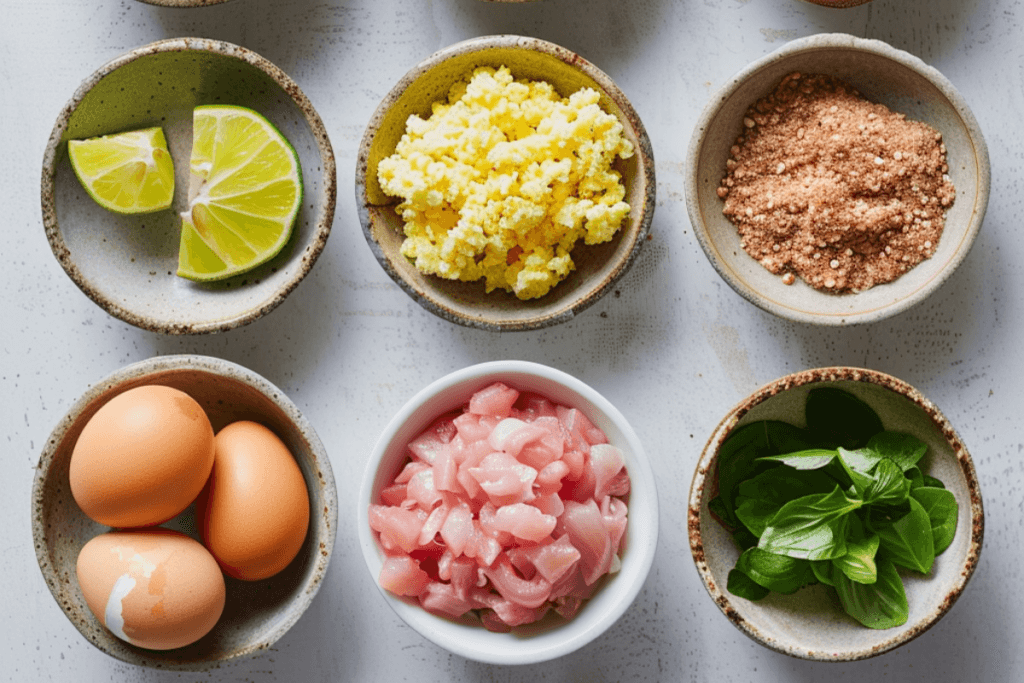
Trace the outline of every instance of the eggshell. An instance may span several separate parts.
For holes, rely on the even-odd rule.
[[[209,482],[198,502],[197,509],[205,544],[229,576],[245,580],[260,580],[277,574],[295,558],[303,544],[309,523],[309,500],[305,481],[297,464],[287,447],[271,430],[255,422],[241,421],[227,426],[216,435],[216,456]]]
[[[133,388],[112,398],[96,412],[83,429],[73,449],[70,465],[70,485],[73,496],[85,514],[99,523],[114,527],[133,527],[159,524],[182,512],[200,493],[208,478],[214,459],[214,435],[209,419],[199,404],[186,393],[167,386],[151,385]]]
[[[118,638],[142,648],[164,650],[185,646],[199,640],[213,628],[223,612],[226,594],[224,578],[215,559],[200,543],[180,533],[164,529],[149,529],[111,532],[93,538],[81,549],[77,563],[77,574],[83,597],[96,618]]]

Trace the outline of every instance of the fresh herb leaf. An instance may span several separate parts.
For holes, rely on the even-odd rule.
[[[800,559],[819,560],[840,557],[847,552],[845,537],[849,520],[849,514],[863,505],[862,501],[848,498],[837,485],[833,492],[826,494],[812,494],[787,503],[779,511],[771,521],[760,538],[758,547],[767,551]]]
[[[738,488],[736,515],[745,526],[756,536],[762,535],[769,522],[786,503],[809,494],[830,492],[836,487],[836,480],[818,470],[798,471],[788,467],[778,467],[762,473],[741,483]]]
[[[833,566],[840,571],[850,580],[859,583],[870,584],[875,582],[877,578],[877,571],[875,558],[880,542],[878,534],[866,534],[862,524],[856,515],[851,515],[847,545],[847,555],[832,560]]]
[[[768,595],[771,591],[757,583],[743,572],[734,568],[729,572],[727,582],[727,590],[734,595],[753,601],[757,601],[762,599]]]
[[[927,444],[912,435],[891,431],[878,433],[869,440],[867,448],[872,449],[883,457],[897,464],[903,472],[914,466],[924,455],[927,451]]]
[[[822,444],[854,449],[865,445],[871,437],[883,430],[882,422],[874,411],[865,403],[846,391],[829,387],[818,387],[808,393],[805,412],[807,426],[813,437]]]
[[[735,429],[725,440],[719,450],[717,473],[718,493],[715,513],[732,528],[738,525],[738,520],[735,515],[735,490],[740,482],[774,466],[772,463],[755,463],[759,458],[777,453],[772,448],[768,437],[770,422],[755,422]]]
[[[945,485],[938,479],[934,477],[927,475],[923,475],[923,481],[925,486],[933,488],[945,489]]]
[[[770,461],[779,462],[797,470],[815,470],[823,468],[830,463],[837,454],[836,450],[820,449],[809,449],[791,453],[764,457],[759,459],[761,461]]]
[[[872,526],[880,538],[880,545],[897,565],[926,574],[930,571],[935,558],[933,534],[929,515],[914,497],[908,498],[910,510],[904,515],[892,521],[873,522]]]
[[[835,586],[840,602],[847,613],[865,626],[876,629],[887,629],[902,625],[909,619],[909,607],[901,579],[893,563],[884,557],[879,557],[877,563],[877,579],[875,583],[867,584],[852,581],[842,572],[833,572]]]
[[[906,470],[905,476],[911,483],[911,491],[925,485],[924,480],[924,476],[919,467],[916,465]]]
[[[834,586],[834,581],[832,577],[834,571],[834,567],[831,560],[822,560],[818,561],[810,561],[810,565],[813,573],[820,583],[830,586]]]
[[[792,594],[808,583],[815,579],[808,561],[771,553],[758,548],[750,548],[742,554],[737,562],[735,569],[742,572],[765,588],[784,594]]]
[[[953,494],[943,488],[937,488],[926,486],[915,489],[911,492],[911,496],[919,503],[928,515],[932,532],[934,547],[934,554],[938,555],[948,548],[954,538],[956,530],[958,513],[958,505]]]
[[[895,506],[900,505],[906,501],[911,489],[911,481],[905,477],[903,472],[895,462],[884,458],[875,467],[872,473],[870,482],[862,493],[863,500],[867,504],[877,504]]]
[[[866,447],[851,450],[840,447],[837,450],[840,459],[848,471],[859,473],[868,476],[882,458],[882,457],[876,450]]]
[[[758,542],[758,537],[745,528],[740,528],[732,534],[733,540],[742,551],[744,551],[752,547],[756,547]]]

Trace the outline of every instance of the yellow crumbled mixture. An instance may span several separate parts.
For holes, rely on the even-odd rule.
[[[487,292],[500,287],[522,299],[541,297],[575,268],[569,252],[580,237],[589,245],[610,241],[629,211],[619,173],[610,169],[615,157],[629,158],[634,150],[616,117],[600,110],[598,93],[588,87],[561,99],[549,83],[514,79],[507,68],[480,67],[449,90],[447,102],[434,102],[429,119],[411,116],[395,154],[379,162],[378,179],[385,193],[403,198],[397,209],[406,224],[402,252],[423,273],[471,282],[485,277]]]

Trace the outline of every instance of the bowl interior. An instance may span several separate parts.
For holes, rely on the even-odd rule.
[[[220,661],[255,653],[270,646],[296,621],[308,605],[324,577],[334,539],[337,512],[336,493],[329,461],[319,439],[293,406],[275,387],[237,366],[220,361],[210,365],[203,360],[178,362],[172,356],[133,371],[131,367],[92,387],[57,426],[46,445],[36,477],[33,494],[33,530],[39,563],[50,590],[72,623],[99,649],[126,662],[153,667],[202,670]],[[110,529],[89,519],[77,506],[70,491],[69,468],[72,450],[82,429],[99,408],[116,395],[135,387],[150,384],[168,385],[190,394],[207,412],[215,431],[236,420],[254,420],[270,428],[288,447],[295,458],[306,482],[311,505],[310,530],[296,559],[278,575],[259,582],[239,581],[226,576],[227,599],[223,615],[212,631],[193,645],[167,651],[144,650],[117,639],[95,619],[81,594],[75,569],[79,551],[88,540]],[[198,538],[193,506],[166,525]],[[226,374],[217,366],[229,366]]]
[[[392,481],[407,459],[407,444],[443,414],[462,407],[476,391],[498,380],[516,389],[541,393],[555,402],[582,410],[608,436],[610,443],[622,448],[631,480],[626,547],[619,573],[604,578],[605,583],[573,619],[567,622],[552,614],[531,627],[516,629],[515,633],[489,633],[474,617],[457,621],[430,614],[414,601],[401,599],[380,588],[386,600],[402,619],[430,641],[461,656],[494,664],[524,664],[550,660],[578,649],[603,633],[628,608],[644,583],[652,563],[657,542],[658,520],[657,494],[652,471],[637,436],[619,412],[592,389],[564,373],[533,364],[486,363],[441,380],[413,397],[386,429],[370,458],[361,491],[358,526],[363,554],[375,585],[385,558],[368,523],[367,511],[370,504],[379,502],[381,490]],[[498,365],[514,365],[503,370]]]
[[[690,494],[691,516],[699,514],[699,535],[695,537],[691,527],[691,546],[703,581],[720,608],[745,633],[767,647],[801,658],[829,661],[855,660],[876,655],[909,641],[934,624],[957,600],[979,559],[983,522],[980,493],[971,458],[951,426],[933,405],[903,383],[875,372],[857,371],[822,377],[806,372],[793,382],[782,380],[760,391],[727,415],[705,447]],[[714,495],[718,448],[735,428],[754,421],[774,419],[805,427],[804,408],[809,390],[819,386],[831,386],[847,391],[869,404],[881,418],[885,429],[912,434],[928,444],[928,453],[921,462],[922,471],[940,479],[955,496],[959,508],[956,535],[950,547],[936,558],[932,573],[927,576],[900,570],[909,604],[909,620],[901,627],[876,631],[863,626],[843,611],[833,591],[819,584],[805,588],[790,596],[773,593],[757,603],[736,597],[726,590],[728,574],[741,553],[728,532],[707,509]],[[899,392],[905,388],[911,396]]]
[[[765,310],[793,320],[832,325],[873,321],[899,312],[921,300],[940,285],[966,255],[982,221],[988,200],[989,174],[987,151],[974,117],[952,85],[935,70],[914,57],[876,41],[864,41],[841,35],[837,46],[835,36],[824,35],[784,48],[742,72],[707,106],[691,143],[687,199],[696,234],[714,267],[738,293]],[[723,202],[715,193],[725,173],[730,148],[743,129],[742,120],[747,108],[774,88],[784,76],[795,71],[807,74],[825,74],[850,82],[866,98],[929,125],[941,133],[947,149],[949,172],[956,189],[956,201],[948,211],[944,232],[934,255],[892,282],[855,294],[833,295],[816,290],[799,279],[788,287],[742,249],[737,229],[722,213]]]
[[[595,301],[626,271],[647,233],[653,209],[654,178],[653,160],[646,132],[626,98],[605,74],[573,53],[549,43],[513,36],[501,36],[463,42],[431,57],[408,74],[384,100],[369,124],[360,149],[356,188],[360,217],[369,246],[389,275],[424,307],[452,322],[491,329],[530,329],[564,321]],[[498,289],[486,294],[483,282],[452,281],[420,273],[399,251],[404,238],[403,222],[395,210],[398,200],[383,193],[377,179],[378,161],[394,153],[410,114],[429,118],[432,102],[444,101],[451,86],[480,66],[508,67],[516,79],[548,80],[563,98],[587,86],[601,93],[600,106],[622,122],[624,135],[637,151],[630,159],[616,161],[614,168],[621,173],[631,211],[611,242],[590,246],[579,244],[571,253],[577,269],[542,298],[524,301]]]
[[[333,154],[318,116],[294,83],[276,67],[248,50],[215,41],[184,39],[155,43],[135,51],[101,68],[87,80],[59,117],[50,141],[43,172],[44,223],[55,255],[78,286],[108,312],[134,325],[162,332],[181,333],[223,330],[251,321],[275,307],[313,265],[329,233],[334,208],[335,182]],[[275,258],[252,271],[216,283],[197,283],[176,276],[181,218],[178,213],[187,208],[193,108],[205,104],[230,104],[248,107],[264,115],[282,132],[298,153],[303,175],[304,198],[289,242]],[[172,208],[153,214],[126,216],[106,211],[89,197],[71,168],[67,152],[67,141],[162,125],[175,166],[176,186]]]

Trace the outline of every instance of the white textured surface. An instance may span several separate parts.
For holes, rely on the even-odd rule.
[[[1024,322],[1024,240],[1019,233],[1024,176],[1019,113],[1024,110],[1024,20],[1017,0],[879,0],[851,10],[831,10],[792,0],[555,0],[505,5],[466,0],[240,0],[201,9],[163,9],[128,0],[4,2],[0,33],[0,110],[5,146],[0,173],[7,211],[0,272],[0,366],[2,455],[0,549],[0,678],[16,681],[385,681],[819,681],[1024,681],[1024,591],[1019,590],[1024,539],[1020,413],[1024,370],[1019,349]],[[42,581],[31,546],[29,499],[33,469],[50,430],[88,385],[125,363],[180,351],[219,356],[252,368],[282,388],[311,420],[331,456],[341,504],[337,544],[326,582],[307,614],[269,653],[204,675],[180,675],[126,666],[93,649],[69,624]],[[631,421],[652,459],[662,498],[662,539],[651,577],[631,610],[602,637],[572,656],[527,668],[489,667],[447,654],[401,624],[375,589],[357,548],[354,507],[361,471],[380,430],[414,392],[450,370],[501,357],[543,362],[575,375],[607,396]],[[650,240],[617,291],[568,324],[540,332],[500,335],[456,327],[423,311],[393,284],[374,260],[359,230],[352,193],[356,148],[371,112],[397,79],[426,55],[461,39],[495,33],[531,34],[577,51],[611,75],[635,105],[651,137],[657,162],[659,202]],[[743,301],[717,277],[691,234],[682,197],[682,165],[693,124],[710,93],[744,65],[793,38],[828,30],[882,39],[935,65],[959,88],[974,110],[990,146],[993,181],[988,217],[972,252],[952,279],[922,305],[888,321],[851,329],[820,329],[779,320]],[[108,317],[75,287],[48,250],[39,212],[39,167],[54,119],[80,82],[105,61],[151,40],[190,35],[218,38],[259,51],[293,77],[320,111],[338,158],[339,198],[332,237],[312,273],[278,310],[246,328],[210,337],[171,338],[143,332]],[[789,372],[829,364],[862,365],[893,374],[923,390],[958,428],[978,466],[988,520],[982,561],[962,599],[935,628],[895,652],[857,664],[825,665],[791,659],[759,647],[730,625],[708,598],[691,563],[682,512],[692,472],[702,446],[722,414],[758,386]]]

